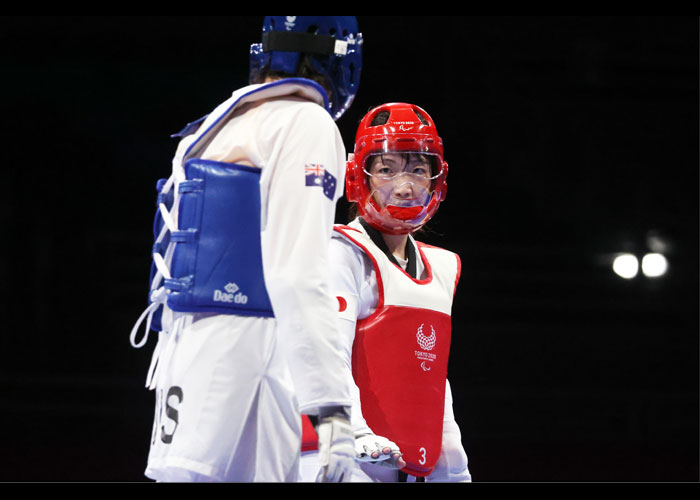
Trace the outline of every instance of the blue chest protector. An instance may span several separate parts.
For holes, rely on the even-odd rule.
[[[178,215],[177,230],[165,232],[164,237],[158,241],[165,224],[161,212],[157,212],[154,224],[155,243],[152,251],[165,258],[168,248],[173,248],[168,273],[162,281],[166,295],[165,302],[170,309],[180,312],[208,312],[249,316],[273,317],[273,312],[264,282],[260,240],[260,169],[251,167],[199,159],[190,159],[185,164],[186,180],[178,184]],[[159,191],[158,202],[172,210],[173,194]],[[162,305],[153,315],[151,327],[159,332],[161,328]],[[151,281],[157,276],[158,269],[154,262],[151,269]],[[158,184],[161,189],[167,184],[162,179]]]
[[[164,281],[165,288],[170,291],[166,302],[172,310],[182,312],[211,312],[269,317],[274,316],[263,278],[260,236],[260,169],[192,158],[185,163],[186,181],[179,184],[179,206],[178,231],[171,233],[171,241],[177,242],[170,267],[171,278]]]

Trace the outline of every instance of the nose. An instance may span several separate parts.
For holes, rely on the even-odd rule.
[[[413,182],[403,179],[401,179],[394,183],[393,196],[400,199],[409,199],[414,197],[414,186]]]

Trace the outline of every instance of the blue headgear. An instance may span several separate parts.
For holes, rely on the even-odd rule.
[[[313,69],[323,77],[323,83],[330,93],[329,98],[329,112],[336,121],[350,106],[358,90],[362,60],[362,34],[358,32],[356,16],[266,16],[264,20],[262,43],[251,44],[250,63],[250,72],[251,80],[263,70],[278,71],[298,76],[298,69],[302,54],[309,55]]]

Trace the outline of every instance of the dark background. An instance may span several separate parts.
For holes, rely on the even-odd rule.
[[[357,122],[370,107],[388,101],[416,102],[432,115],[444,140],[450,167],[448,197],[423,240],[459,252],[464,267],[456,299],[450,370],[455,409],[475,481],[506,482],[698,482],[698,19],[694,17],[359,17],[365,55],[360,89],[353,108],[337,122],[350,150]],[[146,304],[156,180],[168,175],[175,142],[168,136],[209,111],[247,81],[248,46],[259,40],[262,17],[4,17],[0,19],[2,178],[2,224],[0,374],[0,481],[142,481],[151,429],[153,394],[143,387],[155,337],[141,351],[129,347],[129,331]],[[621,280],[610,269],[610,255],[623,249],[645,254],[651,236],[664,244],[671,267],[664,278]],[[339,203],[338,222],[345,222],[346,203]]]

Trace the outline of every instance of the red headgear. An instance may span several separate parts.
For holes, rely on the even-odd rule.
[[[431,219],[446,196],[448,165],[443,159],[443,145],[432,119],[424,110],[415,105],[403,103],[389,103],[377,107],[368,112],[361,121],[356,134],[354,153],[347,162],[346,181],[346,194],[348,201],[357,203],[360,214],[371,226],[383,232],[391,234],[408,234],[420,228]],[[387,153],[415,153],[429,155],[433,160],[432,179],[429,196],[422,205],[406,208],[390,207],[381,207],[372,196],[367,171],[369,156]]]

